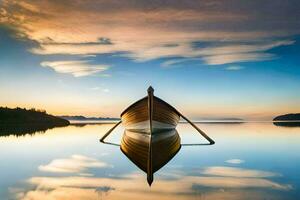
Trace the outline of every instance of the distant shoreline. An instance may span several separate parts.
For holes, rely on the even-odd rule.
[[[280,115],[274,118],[273,121],[280,122],[289,122],[287,121],[294,122],[298,122],[296,121],[300,122],[300,113],[292,113],[288,114]]]
[[[49,129],[57,127],[62,127],[70,125],[69,121],[46,113],[46,111],[40,110],[31,109],[29,110],[21,108],[14,108],[0,107],[0,136],[6,136],[11,134],[18,135],[30,134],[36,132],[43,132]]]
[[[223,120],[225,121],[217,120],[192,120],[193,123],[206,124],[233,124],[252,123],[271,123],[275,122],[271,120],[249,120],[237,121],[233,121]],[[120,120],[70,120],[70,124],[72,125],[73,124],[114,124],[118,122]],[[286,123],[293,122],[300,122],[300,121],[276,121],[279,122],[288,122]],[[184,121],[183,121],[179,121],[180,124],[189,123]]]
[[[81,115],[75,116],[63,115],[61,116],[57,116],[57,117],[68,120],[69,121],[100,121],[98,120],[106,121],[104,120],[108,121],[115,120],[120,120],[120,118],[110,117],[86,117]]]

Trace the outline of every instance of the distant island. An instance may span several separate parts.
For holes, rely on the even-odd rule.
[[[294,113],[290,114],[280,115],[274,118],[273,121],[300,121],[300,113]]]
[[[300,113],[293,113],[291,114],[287,114],[278,116],[273,119],[273,124],[277,126],[292,127],[300,127]]]
[[[218,124],[240,124],[244,123],[244,119],[231,117],[226,117],[228,118],[203,118],[200,120],[195,120],[193,121],[197,123],[201,123]]]
[[[205,121],[243,121],[245,120],[241,118],[227,117],[228,118],[224,117],[222,118],[201,118],[201,122],[202,120]]]
[[[74,120],[79,121],[90,121],[105,120],[111,121],[112,120],[120,120],[120,118],[116,118],[104,117],[87,117],[79,115],[80,116],[72,116],[65,115],[61,116],[57,116],[57,117],[62,118],[67,120],[76,121]]]
[[[48,114],[43,110],[29,109],[29,110],[22,108],[14,108],[0,107],[0,136],[13,134],[18,135],[23,135],[28,133],[30,134],[35,132],[44,131],[51,128],[67,126],[71,123],[67,120]]]

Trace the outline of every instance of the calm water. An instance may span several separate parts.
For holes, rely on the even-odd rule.
[[[113,124],[72,126],[48,130],[44,133],[38,133],[34,135],[0,137],[0,199],[44,200],[87,199],[211,199],[294,199],[300,199],[300,128],[275,126],[271,123],[244,123],[240,124],[197,124],[217,142],[213,146],[187,146],[183,145],[175,157],[155,174],[153,185],[149,187],[146,180],[146,174],[133,164],[120,150],[118,146],[99,143],[99,139]],[[177,130],[181,138],[182,144],[206,143],[201,136],[187,124],[179,124]],[[121,126],[107,139],[112,142],[119,143],[123,130]]]

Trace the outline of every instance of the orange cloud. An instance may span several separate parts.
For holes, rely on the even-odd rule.
[[[133,4],[129,2],[89,1],[80,1],[62,3],[47,0],[37,1],[10,1],[4,0],[1,12],[1,22],[15,27],[21,35],[25,35],[28,39],[36,41],[40,45],[30,50],[36,54],[62,54],[81,55],[113,53],[119,53],[136,61],[144,61],[161,58],[181,57],[187,59],[198,59],[209,65],[217,65],[241,62],[267,60],[273,59],[277,56],[266,52],[266,51],[279,46],[292,45],[293,41],[281,39],[285,37],[297,33],[297,29],[293,27],[284,28],[280,26],[276,29],[269,30],[267,26],[258,26],[265,21],[256,19],[257,16],[252,14],[249,10],[239,11],[239,9],[225,10],[226,6],[222,1],[215,4],[193,2],[193,6],[188,7],[177,2],[171,5],[167,4],[147,6],[143,1]],[[254,28],[250,31],[241,27],[245,21]],[[211,43],[208,47],[195,46],[194,42]],[[106,38],[109,43],[104,44],[101,38]],[[265,17],[261,12],[261,19]],[[169,62],[169,65],[175,63]]]
[[[47,172],[66,173],[78,173],[84,171],[88,168],[97,168],[110,167],[105,163],[101,162],[95,159],[87,157],[80,155],[74,155],[70,157],[72,158],[62,159],[56,159],[50,162],[49,164],[45,165],[41,165],[39,166],[39,170]]]

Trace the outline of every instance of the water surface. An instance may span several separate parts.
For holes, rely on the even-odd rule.
[[[216,141],[215,145],[191,145],[207,143],[196,131],[187,124],[180,123],[177,130],[181,138],[182,147],[172,160],[154,174],[154,181],[150,188],[146,180],[146,174],[136,166],[121,152],[119,147],[100,143],[99,139],[114,124],[71,125],[67,127],[52,129],[32,135],[0,137],[0,199],[16,199],[29,200],[43,199],[47,200],[82,199],[193,199],[300,199],[300,128],[278,126],[267,123],[233,123],[227,124],[217,123],[199,124],[197,125]],[[121,127],[108,137],[108,142],[119,143],[124,129]]]

